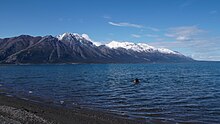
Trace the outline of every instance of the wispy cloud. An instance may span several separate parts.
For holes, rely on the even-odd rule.
[[[187,41],[192,40],[194,36],[198,35],[200,33],[204,32],[204,30],[200,29],[196,26],[183,26],[181,27],[176,27],[168,29],[168,33],[165,34],[166,37],[173,38],[178,41]]]
[[[220,44],[219,46],[220,37],[214,36],[209,36],[209,34],[206,30],[198,28],[197,26],[184,26],[180,27],[170,28],[167,30],[166,36],[165,38],[159,41],[159,40],[156,42],[150,42],[149,44],[156,47],[161,47],[168,48],[172,50],[178,51],[184,54],[185,55],[192,57],[197,60],[216,60],[220,61]]]
[[[138,24],[134,24],[126,22],[121,22],[117,23],[113,22],[107,22],[111,25],[121,27],[126,27],[139,28],[144,28],[144,26]]]
[[[140,30],[143,31],[146,29],[156,32],[159,32],[160,30],[160,29],[153,27],[149,26],[145,26],[138,24],[131,23],[127,22],[119,22],[115,23],[117,22],[110,22],[112,21],[108,22],[108,24],[115,26],[122,27],[129,27],[142,29]]]
[[[185,0],[184,2],[180,4],[180,7],[183,8],[187,7],[192,5],[193,1],[191,0]]]
[[[131,34],[132,37],[136,38],[140,38],[141,36],[142,35],[135,34]]]
[[[138,28],[142,30],[143,31],[146,29],[156,32],[159,32],[160,30],[160,29],[153,27],[150,26],[146,27],[142,25],[138,24],[135,24],[127,22],[117,22],[119,23],[113,22],[109,22],[107,23],[114,26],[123,27],[127,27]]]
[[[158,38],[160,36],[153,34],[147,34],[144,36],[154,38]]]
[[[145,27],[148,29],[156,32],[160,31],[160,29],[153,27]]]
[[[182,4],[179,6],[182,8],[192,5],[191,4],[187,2]]]
[[[159,38],[159,36],[154,34],[131,34],[131,37],[136,38],[146,37],[151,38]]]
[[[103,18],[106,19],[111,19],[113,17],[106,15],[104,15]]]
[[[219,60],[220,60],[220,55],[218,56],[206,56],[208,57],[204,56],[200,56],[201,58],[199,59],[203,60],[207,60],[206,59],[214,61]]]

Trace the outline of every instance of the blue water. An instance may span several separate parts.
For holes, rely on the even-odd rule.
[[[147,122],[157,120],[164,122],[215,123],[220,123],[220,62],[197,62],[195,63],[161,64],[84,64],[62,65],[4,65],[0,66],[0,88],[7,88],[11,93],[20,97],[37,98],[57,104],[61,104],[60,101],[64,101],[63,105],[70,107],[75,105],[111,112],[128,118],[142,120]],[[131,82],[135,78],[140,78],[141,83],[136,85]]]

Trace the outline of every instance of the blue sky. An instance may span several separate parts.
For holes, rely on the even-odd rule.
[[[86,33],[95,41],[106,43],[112,40],[124,41],[141,42],[157,47],[163,47],[175,50],[199,60],[216,60],[220,61],[220,13],[220,0],[58,0],[0,0],[0,38],[15,36],[23,34],[38,35],[57,35],[66,32],[75,32],[81,34]]]

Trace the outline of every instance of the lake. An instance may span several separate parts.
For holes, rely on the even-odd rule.
[[[158,120],[162,122],[216,123],[220,123],[220,62],[196,62],[192,63],[137,64],[80,64],[60,65],[56,64],[52,65],[0,65],[0,88],[5,89],[10,94],[19,97],[42,102],[51,102],[57,105],[63,104],[61,105],[68,107],[72,107],[79,106],[92,109],[106,111],[128,118],[142,120],[147,122],[153,120]],[[132,84],[135,78],[141,79],[139,84]]]

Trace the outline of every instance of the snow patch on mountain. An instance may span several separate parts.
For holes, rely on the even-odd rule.
[[[92,41],[88,35],[86,34],[82,34],[81,36],[85,39],[89,41]]]
[[[59,40],[71,40],[69,41],[73,40],[74,37],[75,39],[79,40],[83,38],[78,34],[76,33],[66,33],[56,36]]]
[[[131,50],[135,51],[140,52],[152,49],[154,48],[146,44],[140,45],[142,44],[137,44],[129,42],[123,42],[113,41],[105,45],[108,47],[113,49],[122,48],[129,50]]]
[[[112,49],[123,48],[127,50],[132,50],[138,52],[154,52],[156,51],[167,54],[180,54],[177,52],[175,52],[171,50],[163,48],[156,48],[152,46],[148,45],[144,43],[139,43],[123,42],[113,41],[105,45],[108,47]]]
[[[83,34],[81,35],[77,33],[66,33],[56,36],[59,40],[64,40],[71,41],[75,39],[80,41],[85,40],[91,42],[96,46],[98,46],[102,45],[102,43],[93,41],[87,34]]]
[[[87,34],[82,34],[82,37],[87,40],[92,42],[94,45],[99,46],[103,44],[100,42],[96,42],[91,39]]]
[[[112,42],[105,44],[101,44],[103,43],[93,41],[87,34],[83,34],[81,35],[77,33],[66,33],[59,35],[56,37],[60,40],[69,41],[75,41],[75,39],[81,41],[79,42],[85,41],[89,42],[96,46],[104,45],[112,49],[124,48],[124,49],[128,50],[132,50],[138,52],[158,52],[168,54],[172,54],[181,55],[180,53],[164,48],[156,48],[147,44],[143,43],[138,43],[126,42],[110,41]]]
[[[158,48],[157,50],[162,53],[173,54],[182,55],[179,53],[165,48]]]

